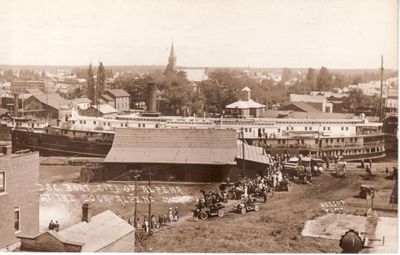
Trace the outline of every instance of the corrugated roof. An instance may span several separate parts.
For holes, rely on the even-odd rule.
[[[113,142],[112,147],[105,160],[106,163],[158,163],[181,164],[201,164],[222,165],[235,164],[236,148],[236,131],[229,129],[117,129]]]
[[[89,223],[85,222],[81,222],[77,224],[71,226],[58,232],[57,235],[61,237],[65,240],[80,243],[84,243],[82,248],[82,252],[96,252],[120,239],[130,233],[134,231],[135,228],[109,210],[107,210],[97,215],[92,217]]]
[[[244,157],[246,161],[251,161],[259,163],[267,164],[271,164],[270,158],[265,152],[264,154],[264,150],[262,147],[252,146],[245,143],[244,146],[244,150],[245,154]],[[243,146],[241,141],[238,141],[237,146],[237,153],[236,157],[239,159],[243,159]]]
[[[262,108],[266,107],[265,105],[258,103],[251,99],[249,100],[245,100],[247,101],[241,100],[237,101],[226,106],[227,109],[234,109],[236,108],[241,109],[258,108]]]
[[[111,90],[106,90],[113,95],[115,96],[113,97],[128,97],[131,95],[129,94],[125,91],[121,89],[109,89]]]

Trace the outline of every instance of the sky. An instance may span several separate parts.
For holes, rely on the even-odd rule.
[[[385,68],[398,68],[398,0],[217,0],[56,0],[0,0],[0,64],[29,65],[81,65],[96,64],[101,61],[106,65],[163,65],[167,63],[171,43],[173,40],[178,66],[225,67],[312,67],[317,68],[324,66],[331,68],[380,68],[380,54],[384,55]]]

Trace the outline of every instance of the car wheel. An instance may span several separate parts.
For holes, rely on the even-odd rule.
[[[199,219],[206,220],[208,218],[208,214],[204,212],[201,212],[199,217],[201,218]]]
[[[256,212],[260,210],[259,209],[258,205],[256,205],[255,204],[254,209]]]
[[[245,214],[246,213],[246,209],[247,208],[243,207],[241,209],[241,214]]]
[[[219,209],[218,211],[218,215],[219,217],[223,217],[224,215],[224,210],[223,209]]]

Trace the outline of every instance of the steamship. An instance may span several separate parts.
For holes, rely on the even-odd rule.
[[[351,119],[298,119],[276,118],[206,118],[166,116],[150,117],[139,114],[121,115],[112,118],[80,116],[76,111],[57,126],[49,126],[43,129],[35,129],[16,127],[11,130],[12,138],[12,146],[14,151],[26,149],[38,151],[43,155],[58,155],[100,157],[105,157],[111,148],[115,132],[120,128],[130,128],[134,129],[147,128],[195,128],[218,129],[236,129],[238,139],[243,139],[249,144],[263,147],[268,153],[298,153],[307,154],[317,157],[339,155],[349,161],[364,158],[377,158],[385,156],[384,134],[382,130],[382,123],[376,123],[370,122],[362,116]]]

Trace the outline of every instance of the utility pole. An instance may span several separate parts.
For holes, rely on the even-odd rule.
[[[242,126],[241,130],[242,146],[242,166],[243,176],[244,178],[246,174],[245,157],[245,146],[244,142],[245,144],[244,133],[244,129]]]
[[[380,93],[380,104],[379,121],[382,122],[383,120],[383,76],[384,72],[383,63],[383,55],[381,55],[381,65],[380,72],[381,70],[380,74],[381,76]]]
[[[150,171],[148,172],[149,176],[149,191],[148,196],[149,204],[148,206],[149,224],[151,227],[151,198],[152,200],[151,193],[151,181],[152,171]],[[151,232],[151,228],[148,234],[149,235],[150,235],[152,231]]]
[[[141,171],[136,169],[134,170],[129,170],[130,176],[131,181],[134,177],[135,182],[134,186],[135,190],[135,196],[134,213],[134,227],[137,228],[137,223],[138,225],[137,218],[137,178],[141,176],[139,175],[143,172]]]

